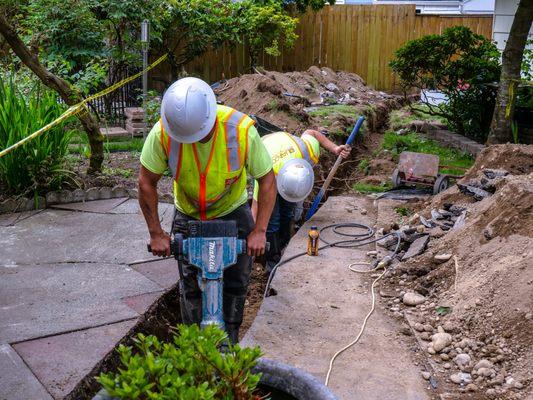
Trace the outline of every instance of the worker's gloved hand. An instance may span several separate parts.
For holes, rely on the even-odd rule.
[[[254,229],[249,235],[247,239],[247,254],[250,256],[259,256],[264,254],[266,245],[266,233]]]
[[[344,159],[345,159],[349,157],[352,148],[348,145],[337,145],[334,152],[338,157],[339,155]]]
[[[170,236],[166,232],[162,231],[161,232],[151,235],[150,242],[151,250],[153,255],[165,257],[170,256],[171,252],[170,251]]]

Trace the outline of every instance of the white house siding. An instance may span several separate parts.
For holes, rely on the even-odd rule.
[[[518,0],[495,0],[495,8],[493,26],[493,37],[500,51],[504,49],[514,17],[516,11],[518,6]],[[529,39],[533,39],[533,26],[529,33]]]

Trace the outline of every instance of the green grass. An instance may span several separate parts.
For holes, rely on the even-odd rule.
[[[417,120],[432,122],[446,123],[446,119],[436,116],[431,115],[426,112],[418,112],[413,111],[407,106],[400,109],[394,110],[390,113],[389,118],[389,127],[393,130],[397,130],[409,126],[413,122]],[[418,105],[416,107],[427,111],[427,106],[422,105]]]
[[[350,117],[354,118],[358,115],[359,109],[355,106],[336,104],[338,105],[325,106],[319,107],[309,112],[309,115],[325,119],[336,114],[339,114],[346,117]]]
[[[107,138],[104,144],[104,151],[107,152],[132,151],[141,152],[144,142],[143,138],[119,137],[110,137],[112,138]],[[88,155],[89,148],[87,139],[84,133],[77,131],[72,137],[69,144],[69,153]]]
[[[364,194],[375,193],[380,193],[388,190],[392,188],[392,185],[388,182],[381,185],[375,185],[364,183],[362,183],[358,182],[360,183],[355,183],[353,186],[354,191],[358,193]]]
[[[395,210],[396,213],[400,215],[405,217],[408,216],[412,215],[413,213],[411,210],[405,207],[396,207]]]
[[[440,159],[440,165],[450,167],[439,170],[442,173],[456,175],[462,175],[466,169],[470,168],[474,162],[474,158],[469,154],[447,147],[443,147],[434,141],[420,137],[417,133],[410,133],[406,135],[399,135],[390,131],[385,133],[382,145],[382,149],[391,151],[395,158],[403,151],[409,151],[421,153],[425,153],[438,155]]]

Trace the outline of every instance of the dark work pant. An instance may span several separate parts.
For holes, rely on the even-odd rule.
[[[228,327],[234,326],[238,329],[242,321],[242,313],[247,292],[252,265],[252,258],[245,254],[238,256],[236,264],[226,269],[223,276],[224,280],[223,294],[224,298],[224,319]],[[184,280],[183,285],[184,291],[192,316],[191,321],[184,317],[184,323],[199,323],[201,320],[201,291],[198,284],[197,277],[197,268],[184,263],[183,267]],[[246,239],[249,234],[253,229],[254,223],[249,204],[241,206],[229,214],[219,218],[221,220],[235,220],[238,228],[238,235],[239,239]],[[194,219],[176,210],[173,227],[174,233],[178,232],[187,235],[187,222]]]

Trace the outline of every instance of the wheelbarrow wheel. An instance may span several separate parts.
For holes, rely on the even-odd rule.
[[[392,182],[392,187],[395,189],[401,186],[401,177],[399,169],[395,169],[392,174],[391,178]]]
[[[433,187],[433,194],[435,195],[447,189],[449,185],[449,177],[446,175],[439,175],[436,180]]]

